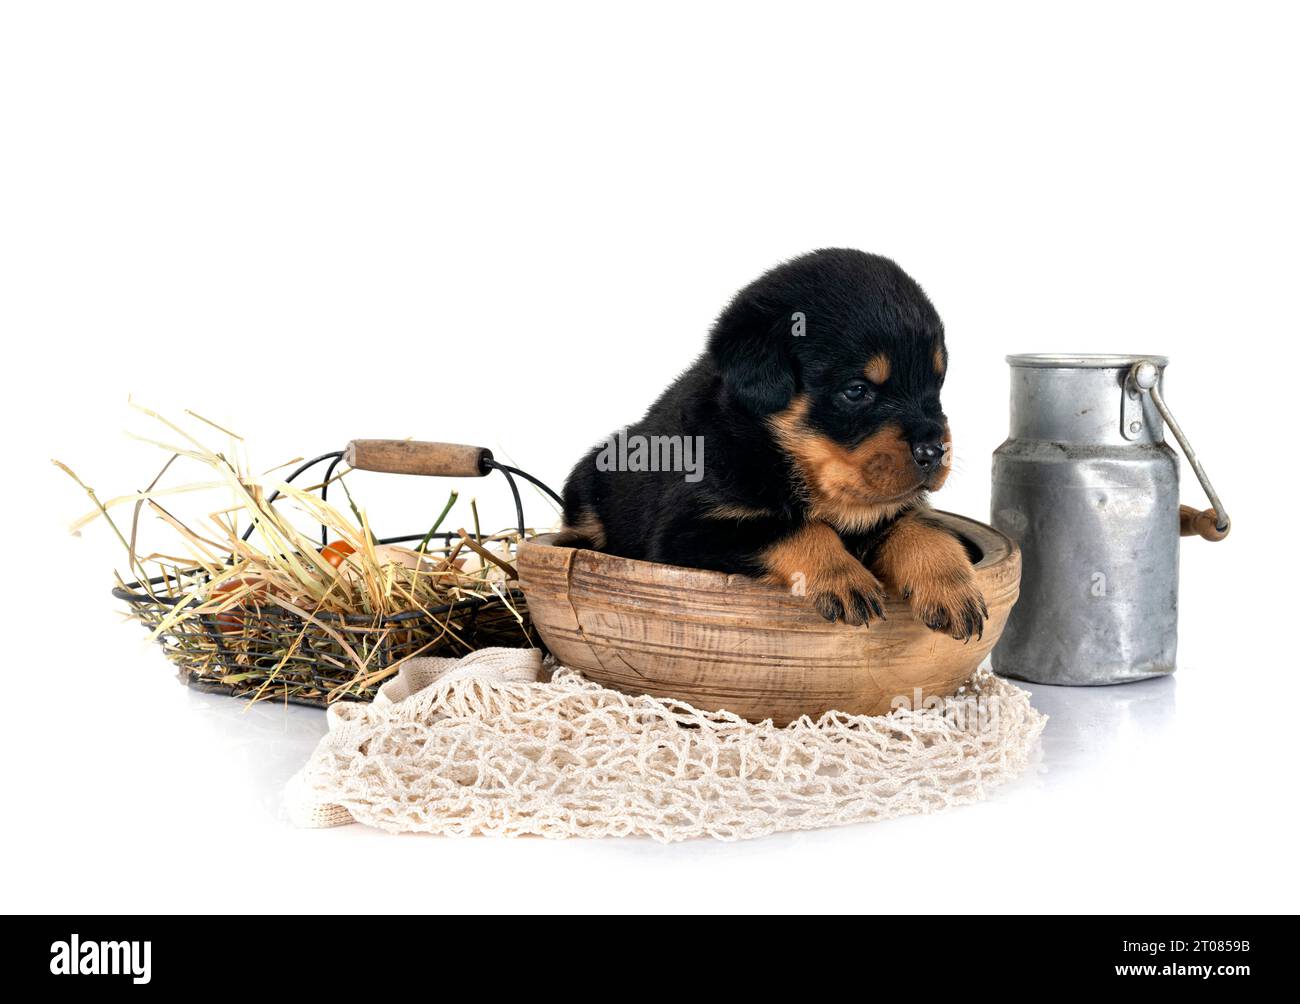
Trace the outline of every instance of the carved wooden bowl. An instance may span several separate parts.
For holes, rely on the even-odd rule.
[[[543,640],[557,659],[600,684],[630,693],[678,699],[705,710],[725,709],[754,722],[769,718],[781,726],[805,714],[815,718],[827,710],[866,715],[888,714],[895,697],[949,696],[969,678],[999,638],[1019,591],[1021,559],[1017,544],[988,525],[949,513],[936,513],[965,543],[990,614],[981,639],[963,643],[925,628],[901,598],[889,596],[885,620],[865,627],[826,622],[804,598],[742,576],[665,565],[552,545],[552,534],[521,545],[517,565],[530,614]]]

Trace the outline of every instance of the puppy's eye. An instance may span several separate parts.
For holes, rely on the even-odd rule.
[[[865,401],[870,394],[870,390],[867,384],[863,382],[855,382],[845,387],[841,392],[842,396],[847,400],[854,403],[859,403]]]

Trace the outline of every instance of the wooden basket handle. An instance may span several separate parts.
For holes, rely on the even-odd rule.
[[[1231,523],[1221,530],[1218,527],[1218,515],[1214,509],[1198,510],[1192,506],[1179,505],[1180,536],[1199,536],[1208,541],[1222,541],[1231,530]]]
[[[349,442],[345,450],[344,459],[352,468],[378,472],[432,476],[467,477],[483,477],[491,470],[486,463],[492,459],[492,451],[481,447],[447,443],[404,440],[381,440],[360,439]]]

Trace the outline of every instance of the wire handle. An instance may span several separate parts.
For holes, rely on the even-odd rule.
[[[1155,406],[1181,448],[1213,507],[1203,512],[1187,505],[1180,506],[1180,536],[1198,535],[1209,541],[1220,541],[1229,534],[1231,521],[1194,450],[1166,404],[1159,388],[1159,368],[1151,361],[1145,360],[1135,364],[1130,371],[1130,378],[1138,390],[1149,394]]]
[[[522,502],[516,476],[536,485],[562,507],[563,499],[542,481],[520,469],[494,460],[491,451],[486,448],[454,444],[405,440],[352,440],[343,451],[333,451],[304,462],[284,480],[289,483],[314,466],[329,461],[319,488],[322,501],[327,500],[329,484],[338,465],[345,462],[351,467],[375,472],[443,476],[482,477],[494,470],[499,471],[508,483],[515,507],[517,526],[521,539],[527,535]],[[384,539],[380,544],[421,539],[419,534],[409,537]],[[321,546],[328,544],[328,525],[321,524]],[[247,541],[256,527],[253,521],[241,536]],[[272,504],[281,494],[277,488],[266,500]]]

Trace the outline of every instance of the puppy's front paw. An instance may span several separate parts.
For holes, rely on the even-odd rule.
[[[831,621],[841,621],[855,625],[869,624],[873,619],[884,619],[884,588],[879,579],[846,549],[838,533],[826,524],[812,521],[762,552],[761,559],[767,570],[766,580],[789,587],[795,595],[807,597],[822,616]]]
[[[887,582],[909,601],[914,614],[930,628],[962,641],[981,636],[989,611],[976,585],[970,560],[964,548],[955,537],[922,511],[914,511],[902,517],[889,529],[879,549],[875,566]]]
[[[860,563],[852,561],[834,569],[824,570],[810,586],[809,594],[818,612],[825,618],[833,622],[841,620],[851,625],[868,625],[872,620],[884,619],[885,592],[882,585],[876,577]]]
[[[914,612],[930,629],[943,633],[963,642],[973,637],[981,638],[988,611],[985,601],[975,585],[973,574],[967,569],[949,571],[933,580],[911,584],[909,599]]]

